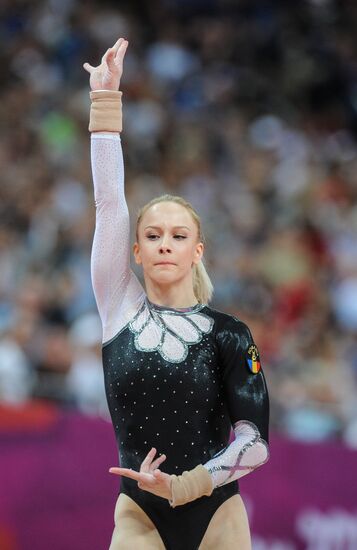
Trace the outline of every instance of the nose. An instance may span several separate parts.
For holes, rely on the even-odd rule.
[[[168,243],[166,238],[163,238],[163,239],[160,245],[159,250],[160,254],[166,253],[170,253],[171,251],[171,249]]]

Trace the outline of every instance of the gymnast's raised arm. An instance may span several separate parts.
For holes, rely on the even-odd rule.
[[[129,214],[124,193],[124,170],[120,136],[122,121],[120,82],[123,70],[123,60],[129,43],[121,37],[104,55],[99,66],[94,67],[86,63],[82,66],[90,73],[91,101],[91,111],[89,129],[91,133],[91,157],[96,213],[96,221],[91,260],[91,272],[94,292],[103,327],[103,343],[108,341],[120,331],[135,314],[144,296],[144,291],[130,267],[130,255]]]

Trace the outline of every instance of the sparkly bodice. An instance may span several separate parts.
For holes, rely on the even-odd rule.
[[[231,422],[226,405],[217,343],[215,339],[215,312],[209,308],[200,305],[183,312],[156,307],[146,301],[134,319],[103,347],[103,358],[106,393],[120,451],[121,463],[126,467],[137,468],[152,446],[168,457],[162,467],[163,471],[177,473],[205,462],[228,443],[231,427]]]

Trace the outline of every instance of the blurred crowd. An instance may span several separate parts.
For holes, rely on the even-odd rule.
[[[0,229],[0,402],[13,406],[35,399],[43,399],[108,418],[101,363],[101,329],[90,281],[90,257],[95,215],[90,168],[88,124],[89,98],[88,75],[81,66],[86,60],[94,66],[120,35],[129,39],[122,83],[124,110],[123,144],[126,172],[126,190],[133,226],[138,208],[154,196],[167,192],[185,196],[201,214],[206,240],[205,262],[215,288],[213,307],[232,313],[248,323],[260,349],[271,394],[272,429],[309,442],[337,438],[357,448],[357,41],[357,3],[346,0],[317,0],[288,2],[268,0],[153,0],[149,1],[3,0],[0,7],[1,142]]]

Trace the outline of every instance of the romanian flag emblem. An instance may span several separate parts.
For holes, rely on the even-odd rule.
[[[247,353],[247,363],[250,370],[253,374],[257,374],[259,371],[261,367],[258,348],[254,343],[253,345],[252,345],[248,348]]]

